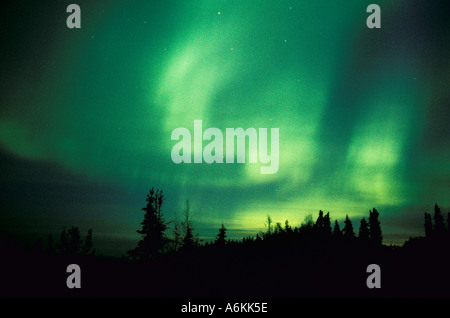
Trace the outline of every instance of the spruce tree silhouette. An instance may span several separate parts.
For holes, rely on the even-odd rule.
[[[187,248],[188,249],[193,247],[197,245],[197,241],[195,237],[194,236],[194,229],[192,220],[192,216],[190,210],[190,204],[189,200],[186,200],[186,207],[184,215],[184,219],[182,223],[183,231],[184,231],[183,244],[183,248]]]
[[[331,237],[332,232],[331,225],[330,215],[328,211],[327,213],[323,218],[323,233],[326,238]]]
[[[164,219],[162,213],[161,208],[164,201],[164,197],[161,190],[155,190],[152,188],[146,198],[147,204],[142,210],[145,211],[144,218],[142,222],[142,229],[136,232],[142,235],[142,239],[138,242],[138,246],[134,249],[127,252],[132,259],[142,260],[155,259],[163,253],[168,242],[165,232],[167,228],[167,224]]]
[[[340,239],[342,237],[342,233],[341,232],[340,227],[337,220],[335,220],[335,222],[333,230],[333,238],[338,239]]]
[[[434,212],[434,219],[435,223],[434,228],[434,235],[439,238],[442,238],[445,232],[444,218],[443,217],[440,210],[439,206],[436,204],[435,203]]]
[[[92,229],[89,229],[85,240],[83,245],[82,246],[82,254],[87,255],[91,255],[95,254],[95,251],[93,247],[93,240]]]
[[[381,246],[382,244],[382,240],[383,240],[381,228],[380,223],[378,219],[379,215],[378,211],[374,208],[373,207],[373,211],[370,211],[369,220],[369,228],[370,240],[374,247],[375,246]]]
[[[426,212],[424,214],[424,222],[425,234],[426,238],[431,238],[433,234],[433,226],[431,216],[432,215]]]
[[[316,229],[321,232],[322,228],[323,230],[324,224],[324,219],[323,212],[321,209],[319,212],[319,215],[316,221],[315,226]]]
[[[358,235],[360,242],[364,243],[368,243],[370,238],[369,230],[367,220],[366,222],[365,218],[362,218],[360,222],[359,235]]]
[[[83,243],[81,237],[78,227],[72,227],[67,231],[68,237],[68,251],[66,251],[70,254],[77,254],[81,252],[82,244]]]
[[[355,236],[354,229],[353,231],[353,226],[351,221],[348,217],[348,215],[346,215],[346,218],[344,223],[344,227],[342,231],[343,233],[343,237],[346,239],[353,239]]]
[[[226,232],[227,230],[222,222],[221,228],[219,229],[219,233],[217,235],[215,242],[216,245],[220,246],[224,246],[226,243]]]

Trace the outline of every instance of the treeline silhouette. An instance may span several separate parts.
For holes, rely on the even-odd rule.
[[[289,245],[293,243],[297,244],[302,241],[317,242],[323,243],[332,240],[341,241],[352,244],[353,239],[357,239],[354,243],[371,246],[373,248],[380,247],[382,243],[382,232],[380,224],[378,211],[374,208],[369,213],[368,222],[362,217],[357,238],[354,232],[352,223],[347,214],[342,232],[336,219],[333,230],[331,226],[330,212],[324,215],[324,211],[320,211],[317,220],[313,221],[312,215],[307,216],[304,223],[298,227],[291,227],[287,219],[283,225],[278,222],[274,224],[271,216],[267,216],[266,223],[267,231],[252,237],[243,238],[241,242],[236,241],[230,242],[225,239],[227,230],[223,223],[220,228],[215,243],[205,243],[203,247],[222,246],[232,243],[233,245],[242,244],[247,245],[252,242],[263,241],[268,244],[282,244]],[[181,227],[173,221],[167,222],[164,217],[161,208],[165,199],[162,190],[156,190],[152,188],[146,198],[147,205],[141,210],[145,211],[141,229],[137,231],[142,237],[136,248],[127,252],[130,258],[134,260],[153,260],[163,255],[180,250],[184,252],[193,248],[198,248],[202,246],[198,233],[194,235],[194,229],[190,209],[190,202],[186,200],[186,209]],[[170,223],[175,223],[173,231],[171,236],[166,233]]]
[[[425,237],[410,238],[402,247],[382,245],[383,237],[378,210],[374,208],[359,221],[359,230],[356,234],[352,221],[347,214],[342,230],[337,219],[332,226],[330,213],[319,212],[316,218],[309,214],[300,226],[291,226],[287,219],[284,223],[276,222],[268,215],[265,221],[266,231],[238,240],[227,240],[227,227],[222,223],[213,242],[202,242],[194,228],[190,202],[186,200],[186,206],[181,223],[166,220],[163,212],[164,196],[161,190],[151,189],[147,196],[141,228],[136,231],[142,236],[136,247],[120,258],[104,257],[95,253],[93,234],[91,229],[83,241],[78,227],[63,230],[57,243],[49,236],[47,248],[43,248],[41,241],[32,251],[26,252],[8,243],[4,236],[0,238],[1,253],[3,257],[2,270],[13,274],[2,291],[3,296],[33,296],[70,297],[74,296],[121,297],[360,297],[450,296],[450,280],[447,272],[450,265],[449,256],[450,247],[449,214],[446,223],[437,203],[434,209],[434,215],[424,212]],[[68,289],[65,285],[65,268],[72,263],[79,264],[83,272],[83,288],[76,291]],[[369,264],[378,264],[382,270],[382,289],[369,289],[366,285],[367,274],[366,269]],[[33,264],[33,273],[27,270],[27,264]]]

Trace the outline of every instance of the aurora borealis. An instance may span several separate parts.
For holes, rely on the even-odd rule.
[[[361,217],[374,207],[379,211],[386,243],[401,243],[410,236],[423,235],[423,211],[431,211],[436,201],[446,214],[450,206],[449,131],[448,109],[450,101],[450,38],[444,1],[378,1],[382,11],[382,29],[367,29],[366,22],[368,1],[150,1],[76,1],[82,9],[82,29],[68,29],[65,23],[67,2],[11,3],[2,14],[1,86],[0,141],[2,169],[1,230],[19,236],[58,235],[63,226],[79,225],[83,232],[92,227],[97,249],[106,253],[124,253],[138,238],[137,234],[147,191],[152,187],[163,189],[166,197],[164,212],[167,220],[179,220],[186,198],[191,201],[196,231],[206,240],[215,236],[223,221],[232,239],[264,231],[264,219],[269,213],[276,222],[301,223],[305,216],[323,210],[342,223],[347,213],[357,228]],[[279,168],[276,174],[260,174],[258,164],[173,164],[171,132],[178,127],[186,127],[192,131],[194,120],[202,120],[205,127],[279,128]]]

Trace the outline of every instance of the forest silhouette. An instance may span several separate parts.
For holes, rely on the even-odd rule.
[[[356,234],[351,220],[347,214],[342,230],[337,220],[332,225],[330,213],[319,211],[316,218],[309,214],[301,225],[292,227],[287,219],[284,223],[276,222],[268,215],[265,220],[265,231],[239,240],[227,240],[227,229],[224,223],[220,225],[215,241],[203,243],[194,227],[190,203],[187,199],[182,223],[167,221],[164,216],[164,195],[162,190],[151,189],[147,195],[141,228],[136,231],[142,236],[136,247],[120,258],[97,255],[95,251],[93,231],[89,230],[84,240],[78,227],[64,228],[56,243],[50,235],[45,246],[40,239],[30,251],[4,235],[0,236],[1,269],[10,279],[2,284],[1,297],[235,297],[450,297],[450,279],[448,274],[450,245],[449,213],[446,222],[439,206],[435,203],[434,214],[424,212],[424,237],[411,238],[402,246],[383,245],[383,236],[378,211],[374,208],[359,221],[359,230]],[[82,270],[82,289],[69,290],[65,284],[67,274],[65,269],[70,264],[79,264]],[[381,289],[370,289],[366,286],[367,268],[372,263],[381,267]]]

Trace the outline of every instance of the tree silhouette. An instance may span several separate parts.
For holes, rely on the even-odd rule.
[[[373,211],[370,211],[369,222],[369,226],[370,240],[374,246],[381,246],[382,244],[382,233],[380,223],[378,219],[379,214],[377,210],[373,207]]]
[[[436,204],[435,203],[434,212],[434,219],[435,223],[434,228],[434,232],[437,237],[442,237],[445,231],[444,219],[441,213],[439,206]]]
[[[142,210],[145,211],[144,218],[141,224],[143,229],[137,231],[142,237],[135,249],[127,251],[131,258],[141,260],[158,258],[157,257],[162,254],[168,242],[165,232],[167,228],[167,224],[164,219],[162,213],[161,208],[164,201],[164,197],[161,190],[155,190],[152,188],[146,198],[147,204]]]
[[[344,223],[344,227],[342,231],[343,233],[343,237],[346,239],[351,239],[355,237],[355,232],[354,234],[353,226],[351,221],[348,217],[348,215],[346,215],[346,218]]]
[[[86,238],[82,247],[82,253],[85,255],[91,255],[95,254],[95,252],[93,246],[93,240],[92,229],[89,229]]]
[[[80,232],[78,227],[73,226],[67,230],[64,227],[60,236],[60,240],[56,245],[56,249],[59,254],[75,255],[77,254],[90,255],[94,253],[93,247],[92,236],[92,230],[89,230],[86,239],[84,243],[81,237]],[[53,240],[50,235],[47,243],[48,247],[48,251],[53,251]]]
[[[190,204],[189,200],[186,200],[186,206],[184,216],[184,220],[182,223],[183,230],[184,232],[183,243],[183,247],[185,248],[189,248],[193,247],[197,245],[197,241],[195,237],[194,236],[194,229],[192,220],[192,216],[190,213]]]
[[[77,254],[81,252],[82,246],[82,241],[79,229],[78,227],[72,227],[67,231],[68,239],[68,251],[66,251],[70,254]]]
[[[314,227],[320,231],[323,229],[324,225],[324,219],[323,212],[321,209],[319,212],[319,215],[314,226],[316,226]]]
[[[301,225],[301,227],[306,228],[312,228],[314,225],[313,218],[311,214],[309,214],[305,216],[304,220]]]
[[[342,233],[341,232],[340,227],[337,220],[335,220],[335,222],[333,230],[333,237],[337,239],[341,238],[342,237]]]
[[[314,223],[314,228],[319,237],[323,238],[327,238],[331,236],[331,223],[330,219],[329,212],[325,215],[324,215],[322,210],[320,210],[319,213],[318,217],[315,224]]]
[[[361,242],[368,242],[370,237],[368,225],[367,220],[366,222],[365,218],[361,218],[363,219],[360,222],[359,234],[358,236]]]
[[[323,219],[323,232],[326,237],[330,237],[332,232],[331,226],[331,222],[329,212],[327,212]]]
[[[287,220],[285,220],[285,227],[284,229],[286,233],[290,234],[294,231],[292,231],[292,227],[289,225],[289,221]]]
[[[426,238],[431,238],[432,236],[433,230],[433,226],[431,216],[429,213],[425,212],[424,215],[424,222],[425,234]]]
[[[222,222],[221,228],[219,229],[219,233],[217,235],[215,242],[216,245],[223,246],[226,244],[226,232],[227,230]]]
[[[283,227],[282,226],[281,222],[276,222],[274,230],[274,234],[276,235],[280,235],[284,233],[285,233],[285,231]]]
[[[265,224],[267,227],[267,235],[271,236],[270,235],[272,234],[273,226],[273,221],[271,217],[269,216],[271,215],[267,215],[266,222],[265,220]]]

